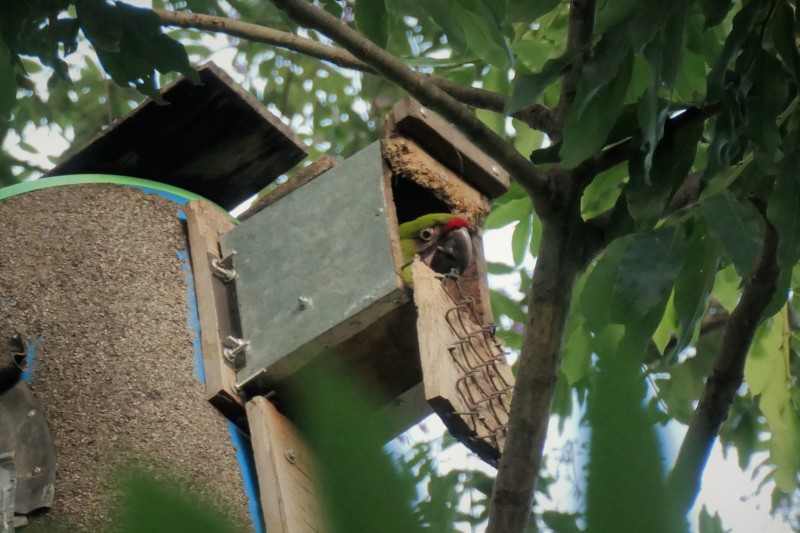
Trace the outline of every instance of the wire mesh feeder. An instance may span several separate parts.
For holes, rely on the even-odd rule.
[[[458,279],[437,275],[425,267],[415,264],[413,270],[418,318],[417,325],[426,397],[453,435],[489,463],[495,464],[503,450],[514,383],[514,378],[506,361],[503,344],[495,335],[495,326],[483,324],[479,316],[474,298],[463,291]]]

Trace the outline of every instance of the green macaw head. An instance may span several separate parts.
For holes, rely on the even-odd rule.
[[[409,263],[417,256],[437,273],[448,274],[454,271],[459,275],[463,273],[472,261],[473,251],[471,236],[469,232],[470,228],[468,221],[462,217],[447,213],[432,213],[402,224],[399,227],[404,263]],[[404,266],[404,279],[411,286],[411,275],[409,266]]]

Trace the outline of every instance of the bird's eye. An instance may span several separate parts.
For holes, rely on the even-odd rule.
[[[434,237],[434,233],[432,229],[428,228],[424,228],[426,229],[422,229],[419,233],[419,237],[424,241],[429,241]]]

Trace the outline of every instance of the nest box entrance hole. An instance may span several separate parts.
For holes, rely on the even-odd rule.
[[[488,292],[486,285],[486,267],[483,249],[482,236],[477,226],[480,222],[474,214],[472,209],[462,211],[436,195],[434,191],[416,182],[413,174],[407,176],[403,174],[393,173],[390,178],[391,200],[395,208],[398,226],[430,213],[451,213],[464,216],[470,220],[473,245],[473,259],[466,271],[462,274],[460,284],[464,296],[474,299],[480,318],[485,321],[491,321],[491,314],[486,303]],[[463,199],[459,198],[452,202],[458,207]],[[469,184],[461,183],[462,188],[468,188]]]
[[[397,214],[398,224],[402,224],[430,213],[436,213],[451,212],[451,207],[441,200],[435,197],[431,191],[409,179],[397,176],[392,176],[391,181],[391,188],[393,200]]]

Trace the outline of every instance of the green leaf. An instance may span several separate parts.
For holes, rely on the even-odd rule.
[[[326,0],[321,3],[322,7],[329,13],[338,19],[342,19],[343,10],[341,5],[335,0]],[[364,6],[357,3],[357,9]],[[372,2],[364,2],[365,4]]]
[[[654,40],[663,39],[662,30],[672,21],[671,12],[678,6],[682,7],[686,3],[681,1],[665,2],[657,0],[639,0],[636,4],[636,8],[628,26],[628,32],[632,46],[636,52],[641,51],[646,45]],[[679,49],[672,49],[671,53],[679,53]]]
[[[625,323],[642,318],[659,305],[664,303],[669,296],[676,278],[685,261],[686,245],[683,229],[677,226],[666,226],[636,234],[621,259],[616,277],[610,302],[612,322]]]
[[[513,350],[520,350],[522,346],[522,342],[523,338],[521,334],[517,332],[512,330],[507,330],[501,329],[497,331],[497,335],[503,342],[508,349]]]
[[[506,7],[506,19],[510,22],[515,22],[532,23],[544,14],[548,13],[560,5],[560,0],[508,0]]]
[[[292,411],[290,417],[299,428],[315,457],[317,491],[327,520],[325,528],[333,533],[378,531],[395,533],[420,531],[411,512],[410,501],[417,494],[410,480],[399,476],[394,465],[382,448],[387,431],[384,419],[377,415],[378,402],[352,372],[333,363],[342,359],[335,354],[325,353],[304,369],[303,379],[287,393],[286,403]]]
[[[704,28],[707,29],[720,24],[725,18],[727,14],[734,5],[733,0],[700,0],[699,3],[705,18],[705,23]]]
[[[514,126],[516,133],[513,140],[515,148],[522,154],[530,154],[535,150],[542,146],[544,135],[541,131],[534,130],[526,125],[515,119],[512,119],[512,125]]]
[[[583,66],[583,74],[571,110],[580,116],[587,106],[603,88],[613,83],[621,76],[630,79],[632,68],[632,56],[627,34],[623,27],[617,27],[603,35],[592,58]],[[626,91],[629,84],[627,80],[624,85]],[[630,62],[627,69],[624,67]]]
[[[581,307],[581,298],[588,276],[585,274],[578,279],[575,285],[573,296],[565,328],[565,335],[560,370],[571,387],[588,375],[591,360],[592,348],[590,341],[590,335],[586,328],[586,322]]]
[[[496,229],[521,220],[529,215],[533,212],[533,207],[530,198],[526,197],[515,199],[496,207],[489,215],[486,220],[485,229]]]
[[[630,83],[625,98],[625,109],[618,120],[626,120],[627,124],[631,122],[629,117],[633,117],[638,120],[638,113],[631,110],[631,104],[638,104],[642,96],[645,92],[654,82],[654,73],[643,55],[637,53],[634,57],[634,61]],[[629,131],[623,138],[629,137],[632,135]],[[632,122],[637,125],[636,121]],[[618,124],[615,129],[619,128]]]
[[[0,33],[0,119],[5,119],[11,110],[16,100],[16,83],[14,69],[11,63],[11,57],[3,39],[2,33]]]
[[[631,158],[631,166],[639,168],[638,172],[643,175],[645,181],[649,183],[649,178],[653,155],[662,134],[668,110],[668,102],[663,99],[665,95],[671,97],[682,59],[684,28],[687,4],[682,2],[673,3],[657,2],[659,6],[669,5],[672,12],[653,6],[638,11],[648,11],[649,24],[637,25],[634,20],[631,26],[645,32],[643,39],[651,39],[644,49],[644,54],[654,75],[652,83],[645,92],[639,104],[638,113],[640,132],[639,150],[637,156]],[[653,21],[663,19],[660,24]],[[635,161],[641,164],[634,165]]]
[[[774,193],[769,200],[767,212],[768,217],[778,231],[779,235],[777,254],[778,264],[785,269],[791,269],[800,259],[800,157],[793,152],[786,155],[786,159],[776,179],[776,184]]]
[[[739,276],[746,277],[754,267],[762,242],[764,234],[764,222],[762,217],[752,205],[742,203],[729,191],[725,190],[714,196],[705,199],[700,203],[707,223],[713,234],[721,243],[726,253],[733,263]]]
[[[515,268],[519,268],[524,261],[529,248],[532,232],[532,216],[521,219],[514,229],[511,242],[512,254]]]
[[[162,73],[179,72],[194,82],[199,82],[199,76],[190,65],[186,51],[182,45],[163,33],[159,16],[150,10],[133,7],[123,3],[108,5],[101,2],[90,2],[83,0],[80,21],[90,21],[90,26],[94,29],[87,31],[87,37],[91,40],[102,34],[100,45],[93,42],[102,65],[115,82],[124,87],[134,87],[161,104],[162,100],[156,86],[155,70]],[[98,32],[96,26],[101,23],[120,28],[119,33],[114,30],[113,35],[119,46],[110,46],[111,34]],[[97,8],[102,3],[102,8]]]
[[[513,266],[503,263],[491,262],[487,262],[487,270],[489,274],[494,275],[506,275],[515,272],[515,268]]]
[[[779,54],[793,75],[795,83],[800,83],[800,54],[795,40],[794,9],[789,2],[784,0],[778,2],[770,24],[772,40]]]
[[[745,363],[744,377],[753,396],[762,395],[760,403],[761,410],[769,422],[773,423],[778,420],[782,409],[791,398],[791,390],[785,387],[787,378],[782,351],[784,336],[782,317],[774,317],[761,324],[756,333],[751,350]]]
[[[696,354],[687,358],[680,363],[667,365],[665,369],[668,373],[668,377],[655,380],[660,393],[660,398],[667,406],[669,414],[681,423],[688,424],[693,417],[695,403],[702,393],[706,379],[710,372],[717,354],[723,328],[718,328],[700,336],[696,346]]]
[[[515,70],[517,75],[526,75],[538,72],[542,66],[550,57],[554,50],[552,44],[538,39],[523,39],[515,42],[511,44],[511,49],[515,57]]]
[[[538,257],[540,246],[542,236],[543,228],[541,221],[538,216],[534,213],[532,217],[532,233],[530,241],[530,252],[534,257]]]
[[[619,164],[597,175],[585,190],[581,200],[581,213],[583,218],[587,220],[608,210],[614,206],[622,191],[624,185],[628,178],[628,174],[625,165]]]
[[[417,4],[422,11],[427,13],[434,21],[438,25],[443,29],[446,34],[448,42],[454,50],[461,54],[467,52],[467,38],[456,16],[457,4],[455,3],[421,0],[417,0]]]
[[[85,35],[92,43],[99,55],[101,50],[105,52],[119,52],[123,31],[116,7],[103,1],[77,0],[75,5],[78,21]]]
[[[552,511],[544,511],[541,517],[546,526],[559,533],[579,533],[584,530],[578,526],[577,522],[582,516],[578,513],[567,513]]]
[[[677,341],[673,350],[673,356],[680,354],[691,342],[695,330],[705,310],[707,299],[715,282],[719,261],[720,250],[717,241],[711,237],[705,224],[698,220],[694,225],[687,247],[686,261],[676,279],[675,284],[673,305],[678,317],[678,328]]]
[[[723,423],[719,433],[720,441],[723,447],[723,453],[726,459],[728,449],[732,447],[736,449],[740,468],[744,470],[749,469],[750,462],[755,452],[760,451],[764,447],[759,440],[759,435],[769,430],[765,424],[759,420],[761,414],[755,402],[750,394],[735,396],[728,419]]]
[[[708,76],[707,98],[711,101],[721,100],[725,83],[725,74],[731,61],[736,58],[753,30],[766,6],[766,2],[752,1],[743,6],[733,19],[733,26],[726,40],[722,51]]]
[[[507,94],[509,89],[508,71],[491,66],[484,70],[483,83],[484,89],[498,93]],[[506,118],[500,114],[488,110],[480,109],[475,110],[475,115],[498,135],[502,137],[506,137]]]
[[[675,92],[683,102],[701,102],[706,90],[706,81],[707,71],[706,64],[703,58],[689,49],[683,50],[683,59],[681,67],[678,72],[675,84]]]
[[[463,0],[459,3],[451,3],[450,8],[455,12],[455,17],[464,33],[467,48],[480,57],[489,64],[503,70],[510,68],[513,64],[513,55],[495,14],[480,0]]]
[[[609,324],[609,311],[616,277],[620,262],[625,252],[633,239],[633,235],[627,235],[611,242],[591,269],[587,271],[587,278],[582,291],[575,296],[579,299],[579,308],[585,319],[586,324],[589,330],[595,332],[601,330]]]
[[[742,110],[744,103],[740,101],[740,96],[735,89],[725,91],[722,101],[720,112],[711,123],[713,128],[711,142],[707,150],[708,160],[706,174],[712,176],[740,161],[743,155],[744,147],[747,141],[744,137],[742,125],[743,121]]]
[[[725,533],[728,531],[723,528],[722,521],[718,513],[715,513],[712,517],[707,510],[706,506],[704,505],[701,510],[698,522],[699,528],[699,533]]]
[[[621,23],[632,13],[637,4],[636,0],[608,0],[600,5],[598,11],[595,31],[597,35],[605,33],[608,29]]]
[[[694,161],[703,130],[703,124],[699,123],[661,141],[654,152],[652,174],[649,181],[643,173],[642,167],[631,164],[630,179],[625,189],[625,193],[630,213],[640,227],[651,227],[663,214],[674,193],[686,177]]]
[[[752,394],[759,397],[758,405],[772,430],[769,443],[770,459],[776,467],[774,475],[777,486],[783,490],[791,492],[797,489],[800,470],[800,458],[796,452],[800,447],[800,415],[795,404],[792,400],[792,391],[796,384],[792,385],[792,377],[787,371],[786,359],[788,355],[784,346],[786,321],[782,314],[763,322],[757,331],[753,344],[746,361],[744,375]]]
[[[737,274],[734,265],[730,264],[719,271],[715,280],[712,292],[723,308],[731,312],[740,299],[740,291],[741,279]]]
[[[686,525],[671,505],[665,505],[664,475],[659,442],[644,404],[646,386],[640,372],[641,362],[630,354],[643,353],[647,339],[628,338],[627,327],[623,338],[619,334],[620,326],[608,326],[596,335],[605,349],[598,350],[599,372],[590,390],[587,413],[591,434],[588,470],[586,523],[591,531],[600,533],[625,531],[672,532],[686,531]]]
[[[492,289],[490,292],[490,298],[493,311],[495,316],[495,320],[499,322],[500,315],[505,315],[513,321],[517,323],[525,323],[527,319],[526,313],[522,310],[521,303],[514,300],[504,293]]]
[[[544,63],[540,72],[533,74],[519,74],[515,78],[511,96],[507,104],[505,113],[512,114],[537,102],[544,90],[555,81],[574,60],[578,55],[577,50],[571,49],[560,56],[549,60]]]
[[[571,316],[566,328],[565,340],[563,349],[561,370],[569,385],[573,386],[587,376],[591,365],[592,346],[589,340],[589,336],[584,327],[585,322],[583,317],[579,313],[575,313],[574,317]]]
[[[120,488],[121,495],[118,515],[113,521],[119,533],[142,533],[148,531],[201,531],[205,533],[223,533],[243,530],[233,524],[231,518],[226,516],[218,506],[197,497],[200,492],[197,487],[186,486],[165,476],[164,472],[153,473],[145,470],[144,466],[133,466],[115,473],[115,481],[120,481]]]
[[[800,414],[794,404],[789,404],[780,414],[779,420],[770,422],[772,432],[769,444],[770,458],[775,466],[774,479],[778,488],[789,493],[795,492],[798,488],[798,478],[800,474],[800,458],[796,452],[800,447]]]
[[[753,67],[753,77],[756,82],[748,93],[748,111],[746,120],[748,136],[755,146],[755,154],[757,162],[764,173],[773,174],[777,172],[776,162],[784,155],[778,151],[782,140],[776,118],[784,109],[788,101],[789,93],[789,80],[781,63],[775,56],[760,49]]]
[[[366,1],[357,2],[355,8],[355,24],[357,29],[368,38],[380,47],[385,49],[388,43],[389,27],[389,20],[385,0],[364,0]]]
[[[564,167],[573,167],[598,151],[603,147],[620,113],[631,77],[633,62],[633,55],[629,47],[615,43],[622,48],[622,54],[618,52],[601,54],[598,50],[597,61],[584,69],[584,80],[579,89],[574,103],[567,113],[563,136],[563,143],[560,154]]]
[[[678,327],[678,318],[674,308],[675,290],[674,288],[665,305],[660,321],[657,325],[652,334],[652,345],[653,349],[648,348],[648,352],[657,358],[661,358],[670,342],[673,338],[674,333]],[[684,269],[688,262],[684,263]]]

